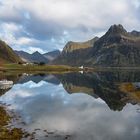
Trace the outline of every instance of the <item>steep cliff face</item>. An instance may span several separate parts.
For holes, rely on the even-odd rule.
[[[88,41],[84,42],[73,42],[71,41],[66,44],[64,48],[62,53],[71,53],[77,50],[81,49],[85,49],[93,47],[94,42],[98,40],[98,37],[96,37]]]
[[[56,64],[62,64],[80,66],[82,65],[87,66],[92,66],[90,67],[96,66],[115,67],[133,67],[140,66],[140,32],[137,31],[127,32],[122,25],[112,25],[106,33],[100,38],[94,38],[92,41],[83,43],[77,43],[69,42],[64,48],[62,54],[58,58],[56,62]]]
[[[90,52],[92,49],[94,45],[95,41],[99,40],[98,39],[98,37],[97,37],[93,38],[93,39],[82,43],[78,42],[68,42],[64,48],[62,52],[53,62],[55,64],[60,64],[69,65],[76,66],[74,65],[78,66],[83,65],[84,61],[88,59],[89,58],[91,57],[87,54],[90,54]]]

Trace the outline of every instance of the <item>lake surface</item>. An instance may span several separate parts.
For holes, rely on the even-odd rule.
[[[0,88],[0,103],[7,105],[8,110],[11,110],[19,116],[20,116],[21,122],[13,122],[14,126],[23,128],[29,132],[34,132],[34,138],[41,140],[60,140],[64,139],[77,140],[139,140],[140,138],[140,71],[121,71],[119,72],[106,72],[84,73],[79,73],[55,74],[54,75],[50,74],[28,75],[25,74],[21,75],[2,74],[0,78],[14,81],[14,84],[11,89],[10,87]]]

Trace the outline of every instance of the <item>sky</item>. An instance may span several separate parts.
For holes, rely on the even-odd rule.
[[[31,53],[38,51],[41,53],[46,53],[44,52],[52,51],[57,49],[62,50],[65,45],[68,41],[85,41],[93,38],[98,35],[99,37],[105,33],[111,25],[116,24],[121,24],[129,31],[135,30],[140,31],[140,0],[0,0],[0,38],[8,43],[13,49],[18,50],[22,50]]]

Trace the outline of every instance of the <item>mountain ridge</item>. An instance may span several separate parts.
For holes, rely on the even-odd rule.
[[[92,39],[84,42],[77,42],[69,41],[65,46],[62,53],[67,53],[67,51],[73,52],[74,51],[80,49],[84,49],[92,47],[92,46],[94,43],[94,42],[98,40],[98,37],[96,37]]]
[[[20,57],[21,57],[22,60],[26,62],[33,63],[35,62],[38,63],[42,62],[47,63],[51,63],[49,62],[53,60],[60,54],[60,50],[58,53],[58,50],[57,50],[43,54],[42,54],[37,51],[31,54],[28,53],[24,51],[19,51],[15,50],[15,53]]]
[[[82,65],[92,67],[96,66],[111,67],[135,67],[140,66],[140,32],[136,31],[128,32],[126,30],[123,26],[119,24],[120,25],[112,25],[105,34],[93,42],[92,47],[79,49],[74,45],[72,46],[74,51],[65,51],[66,46],[67,48],[67,43],[63,50],[60,56],[54,62],[54,64],[66,64],[74,66],[80,66]]]
[[[94,37],[93,39],[83,42],[77,42],[69,41],[65,46],[61,52],[58,50],[42,54],[38,53],[37,51],[32,54],[22,51],[15,51],[15,52],[4,42],[0,40],[0,58],[1,62],[9,62],[13,63],[26,62],[36,62],[38,63],[43,62],[47,64],[66,65],[75,66],[79,66],[96,67],[140,67],[140,32],[135,30],[128,32],[123,26],[119,24],[120,25],[112,25],[107,31],[104,35],[99,38],[98,37]]]
[[[74,66],[83,65],[83,59],[86,59],[90,57],[90,55],[88,55],[92,49],[94,45],[94,44],[98,39],[98,37],[96,37],[92,39],[84,42],[78,42],[77,41],[75,46],[74,44],[74,48],[73,46],[71,47],[72,44],[76,42],[69,42],[66,44],[63,50],[59,56],[52,62],[52,64],[56,64],[57,66],[57,64],[70,65]],[[81,61],[81,57],[83,58]],[[86,45],[86,46],[83,45],[87,44]]]

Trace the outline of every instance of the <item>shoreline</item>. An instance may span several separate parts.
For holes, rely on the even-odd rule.
[[[129,71],[130,69],[130,71],[135,70],[140,71],[140,67],[103,67],[105,66],[101,67],[100,66],[96,67],[98,66],[92,67],[86,67],[86,66],[83,68],[78,67],[74,66],[62,65],[42,65],[44,66],[36,65],[29,65],[25,66],[17,64],[6,64],[2,66],[0,66],[0,72],[17,72],[21,73],[19,72],[26,73],[41,73],[39,72],[44,73],[62,73],[77,72],[82,71],[86,72],[101,71],[115,71],[122,70],[120,71],[124,70],[125,72],[125,70]]]
[[[1,111],[0,116],[0,139],[10,139],[19,140],[23,138],[23,137],[27,135],[27,132],[25,132],[21,129],[23,128],[12,127],[12,121],[13,119],[17,119],[13,113],[9,111],[8,112],[7,105],[5,105],[1,103],[0,104],[0,113]]]
[[[43,138],[55,137],[56,139],[56,137],[60,138],[61,137],[62,139],[66,139],[70,137],[72,136],[69,134],[65,134],[61,133],[59,134],[54,131],[48,131],[47,129],[43,130],[44,129],[37,128],[32,131],[25,128],[23,126],[27,124],[22,121],[22,117],[18,116],[19,115],[15,113],[14,110],[10,110],[9,111],[8,106],[10,106],[2,103],[0,103],[0,113],[1,111],[0,118],[0,139],[4,140],[5,139],[13,140],[32,139],[38,139],[40,136],[40,132],[45,134],[41,136]],[[3,118],[5,119],[1,119],[1,117]]]
[[[76,72],[81,70],[81,68],[68,66],[60,65],[42,65],[44,66],[36,65],[29,65],[25,66],[17,64],[5,64],[5,65],[0,67],[0,71],[3,72],[10,72],[8,71],[14,72],[12,71],[19,72],[71,72],[69,71],[73,72]]]

